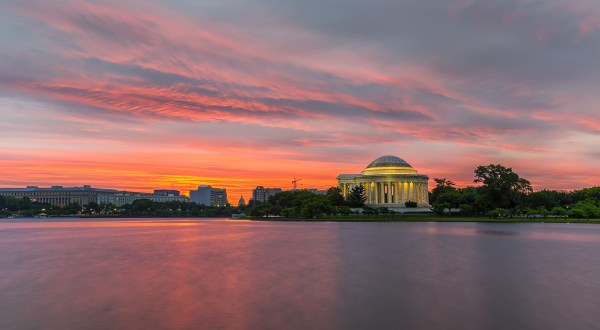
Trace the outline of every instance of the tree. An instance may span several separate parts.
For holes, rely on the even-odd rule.
[[[521,196],[532,191],[531,185],[529,181],[521,177],[510,168],[499,165],[491,164],[487,166],[478,166],[474,172],[476,177],[473,183],[483,183],[482,192],[492,209],[500,208],[514,208],[518,203]]]
[[[506,209],[500,208],[496,208],[487,212],[488,217],[496,219],[501,217],[505,217],[506,216],[508,212]]]
[[[352,188],[346,200],[349,206],[354,207],[363,207],[365,204],[366,199],[365,194],[365,190],[364,186],[360,185],[357,185]]]
[[[251,216],[255,216],[264,217],[270,214],[271,213],[272,205],[268,203],[260,203],[250,209],[250,211],[249,215]]]
[[[553,209],[549,212],[553,215],[558,216],[564,216],[566,219],[567,211],[565,208],[556,206],[558,207],[551,208]]]
[[[551,209],[557,206],[565,205],[569,204],[568,198],[568,194],[565,192],[556,191],[552,190],[541,190],[528,194],[523,201],[528,207],[536,208],[540,206],[544,206],[548,209]]]
[[[550,212],[543,206],[541,206],[536,209],[535,208],[535,213],[544,217],[545,218],[547,217]]]
[[[448,209],[448,215],[449,213],[450,204],[448,203],[437,202],[432,204],[432,211],[439,215],[446,215],[445,210]]]
[[[100,211],[100,207],[98,203],[96,202],[91,202],[86,206],[85,213],[89,214],[94,213],[96,213]]]
[[[473,215],[474,211],[474,209],[472,205],[468,204],[460,204],[459,207],[461,215]]]
[[[331,205],[326,197],[322,196],[314,195],[313,197],[303,201],[302,208],[301,206],[300,213],[302,217],[312,219],[320,216],[323,214],[331,214]]]
[[[455,183],[445,178],[433,178],[436,183],[436,187],[432,189],[431,194],[431,202],[432,204],[438,201],[440,195],[441,195],[448,192],[456,190],[455,185]]]
[[[341,189],[337,187],[332,187],[327,190],[327,191],[326,195],[329,200],[330,204],[334,206],[339,206],[343,205],[344,201],[344,198],[343,198]]]
[[[377,215],[378,213],[378,209],[367,206],[364,206],[362,210],[362,214],[365,215]]]
[[[351,211],[351,209],[347,206],[339,206],[337,209],[337,213],[341,215],[346,216],[350,215]]]

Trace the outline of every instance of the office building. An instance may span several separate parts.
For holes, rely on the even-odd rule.
[[[190,190],[190,201],[200,205],[211,206],[224,206],[228,204],[227,198],[227,194],[226,189],[214,188],[209,185],[200,185],[197,190]]]
[[[263,203],[267,201],[268,201],[269,197],[273,196],[278,193],[282,192],[282,188],[265,188],[262,186],[257,186],[252,192],[252,199],[254,203],[259,202]]]

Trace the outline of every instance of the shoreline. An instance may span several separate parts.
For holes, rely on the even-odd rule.
[[[481,223],[579,223],[600,224],[600,219],[541,218],[511,218],[499,219],[476,217],[446,217],[424,216],[353,216],[343,217],[335,216],[316,218],[312,219],[306,218],[262,217],[245,217],[241,218],[221,217],[172,217],[150,216],[128,216],[130,217],[119,216],[105,217],[107,216],[95,217],[88,216],[80,217],[72,216],[74,217],[49,217],[45,218],[33,217],[5,218],[0,218],[0,222],[6,223],[26,221],[27,222],[35,221],[46,222],[60,222],[65,221],[70,222],[91,220],[92,221],[131,220],[163,220],[167,221],[172,220],[208,220],[225,219],[231,221],[239,220],[244,221],[275,222],[360,222],[364,223],[387,222],[435,222],[458,223],[478,222]]]
[[[453,218],[441,217],[358,217],[353,217],[341,218],[339,217],[307,219],[309,218],[289,218],[269,217],[267,218],[249,217],[234,220],[261,221],[286,222],[361,222],[365,223],[374,222],[437,222],[460,223],[472,222],[491,223],[581,223],[600,224],[600,219],[564,219],[538,218],[534,219],[518,218],[495,219],[491,218],[465,217],[457,217]]]

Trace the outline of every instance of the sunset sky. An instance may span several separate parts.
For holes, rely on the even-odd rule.
[[[252,188],[258,185],[291,188],[292,178],[302,178],[302,188],[335,186],[338,173],[358,173],[378,156],[390,154],[403,158],[424,175],[449,178],[461,186],[471,185],[476,165],[502,163],[531,181],[534,189],[576,189],[600,184],[600,1],[433,0],[199,0],[105,0],[85,1],[53,0],[0,0],[0,187],[79,185],[145,191],[161,188],[190,189],[202,184],[226,188],[232,203],[243,193],[247,201]]]

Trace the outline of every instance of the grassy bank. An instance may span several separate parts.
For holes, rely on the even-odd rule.
[[[323,221],[346,222],[477,222],[500,223],[600,223],[600,219],[593,219],[555,218],[531,218],[519,217],[498,219],[483,217],[451,217],[430,215],[422,216],[382,215],[374,215],[368,216],[352,215],[350,216],[325,216],[313,219],[273,217],[263,218],[265,217],[246,217],[247,220],[264,221]]]

